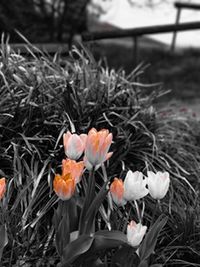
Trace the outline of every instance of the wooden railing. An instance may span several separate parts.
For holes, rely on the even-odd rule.
[[[187,23],[162,25],[143,27],[136,28],[123,30],[119,30],[96,32],[87,32],[82,34],[82,40],[86,42],[94,41],[98,40],[107,39],[121,38],[126,37],[133,37],[134,45],[134,65],[137,65],[138,44],[138,37],[144,36],[144,35],[165,33],[172,32],[182,31],[195,30],[200,29],[200,22],[190,22],[192,23]]]
[[[181,13],[182,9],[186,9],[199,10],[200,12],[200,4],[192,3],[175,2],[174,5],[177,9],[177,14],[175,24],[177,26],[179,25]],[[177,30],[174,30],[173,38],[172,39],[171,50],[173,51],[175,49],[175,45],[177,36]]]
[[[176,31],[186,31],[191,30],[200,29],[200,22],[193,22],[189,23],[185,23],[174,25],[176,24],[161,25],[142,27],[129,29],[123,30],[101,31],[103,32],[87,32],[82,34],[82,40],[85,41],[92,41],[104,39],[122,38],[125,37],[139,37],[144,35],[166,33]]]

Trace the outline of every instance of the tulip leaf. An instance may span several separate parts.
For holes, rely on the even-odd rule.
[[[67,244],[68,244],[70,239],[69,222],[69,218],[68,216],[64,216],[61,220],[59,224],[58,229],[56,232],[56,247],[59,255],[62,256],[64,246],[65,248]]]
[[[62,267],[68,266],[71,263],[79,257],[79,256],[88,251],[92,244],[94,237],[95,236],[85,235],[81,235],[81,236],[77,238],[77,239],[70,243],[64,248],[62,258]]]
[[[154,251],[157,241],[159,235],[161,231],[167,222],[168,218],[166,215],[164,218],[162,214],[156,221],[150,229],[146,235],[139,249],[139,251],[140,259],[143,261],[147,259]]]
[[[108,249],[117,247],[121,245],[127,245],[127,238],[125,234],[123,232],[115,230],[111,231],[103,230],[96,232],[94,237],[94,241],[91,247],[91,250],[94,251],[98,251],[104,249]]]
[[[8,238],[6,229],[5,225],[1,225],[0,228],[0,262],[1,260],[1,259],[3,252],[4,247],[6,246],[8,242]]]
[[[149,267],[149,265],[147,261],[148,260],[142,260],[138,266],[139,267]]]
[[[78,263],[82,264],[81,263],[86,260],[94,261],[97,260],[100,251],[105,251],[108,249],[116,248],[120,246],[125,246],[127,245],[129,247],[127,244],[127,238],[125,234],[123,232],[115,230],[113,231],[103,230],[99,230],[101,231],[97,231],[94,235],[94,239],[92,244],[89,250],[79,258]],[[89,265],[88,263],[88,266],[92,266],[94,265]]]
[[[135,248],[134,248],[130,246],[122,246],[117,250],[112,258],[111,267],[121,266],[126,267],[138,267],[140,260],[138,256],[135,252]]]
[[[106,182],[93,200],[86,213],[82,222],[81,229],[80,233],[85,233],[89,234],[92,232],[94,220],[97,212],[98,212],[99,208],[100,207],[108,192],[107,188],[106,190],[107,183]]]
[[[69,209],[70,211],[70,203],[68,199],[68,201],[64,201],[60,200],[58,204],[57,210],[55,210],[53,221],[55,226],[56,238],[56,245],[57,251],[60,256],[62,256],[63,248],[69,243],[70,239],[70,231],[71,233],[70,225],[70,221],[71,219]]]
[[[77,209],[76,200],[73,196],[69,201],[68,215],[70,219],[69,221],[70,225],[70,232],[77,230],[78,224],[78,213]]]

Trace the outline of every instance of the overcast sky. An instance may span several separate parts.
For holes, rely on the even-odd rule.
[[[173,4],[176,1],[172,0],[168,0],[164,1],[158,0],[152,0],[155,4],[154,8],[147,5],[147,0],[134,0],[111,0],[106,3],[108,4],[103,3],[103,8],[105,13],[100,16],[100,22],[108,22],[112,24],[121,28],[129,28],[145,26],[164,24],[170,24],[175,22],[176,14],[176,10]],[[184,32],[178,33],[177,44],[181,46],[200,46],[200,30],[196,30],[194,31]],[[181,15],[181,22],[185,22],[200,21],[200,11],[188,10],[183,9]],[[163,34],[159,35],[150,35],[154,38],[169,44],[171,43],[172,34]],[[200,3],[200,0],[192,0],[192,2]],[[129,1],[135,3],[134,5],[130,5]],[[98,0],[98,4],[100,1]]]

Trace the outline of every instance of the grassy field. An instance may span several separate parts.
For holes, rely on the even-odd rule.
[[[141,39],[138,44],[137,65],[141,63],[145,66],[145,71],[140,77],[140,82],[147,83],[161,83],[160,87],[172,91],[162,100],[170,100],[174,99],[188,102],[200,97],[200,77],[199,73],[200,65],[200,50],[194,49],[178,49],[174,52],[171,52],[169,47],[165,46],[165,45],[153,42],[147,39]],[[106,41],[97,42],[89,47],[93,50],[97,59],[101,57],[105,57],[108,66],[116,69],[125,68],[126,73],[130,73],[136,66],[132,39],[122,39],[106,43]]]

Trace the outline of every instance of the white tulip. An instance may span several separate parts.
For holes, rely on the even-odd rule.
[[[137,200],[142,198],[147,195],[149,191],[146,187],[146,179],[143,179],[143,175],[141,172],[137,171],[133,172],[130,170],[129,170],[125,178],[124,183],[124,199],[126,199],[128,201]]]
[[[136,224],[135,221],[132,220],[128,225],[127,228],[127,238],[128,242],[132,247],[136,247],[139,246],[146,232],[147,228],[147,226],[144,226],[140,223]]]
[[[148,179],[147,177],[147,181],[149,192],[152,198],[159,200],[165,197],[166,194],[169,188],[170,181],[169,174],[168,172],[160,172],[160,171],[156,173],[152,172],[153,171],[148,171],[147,173]]]

